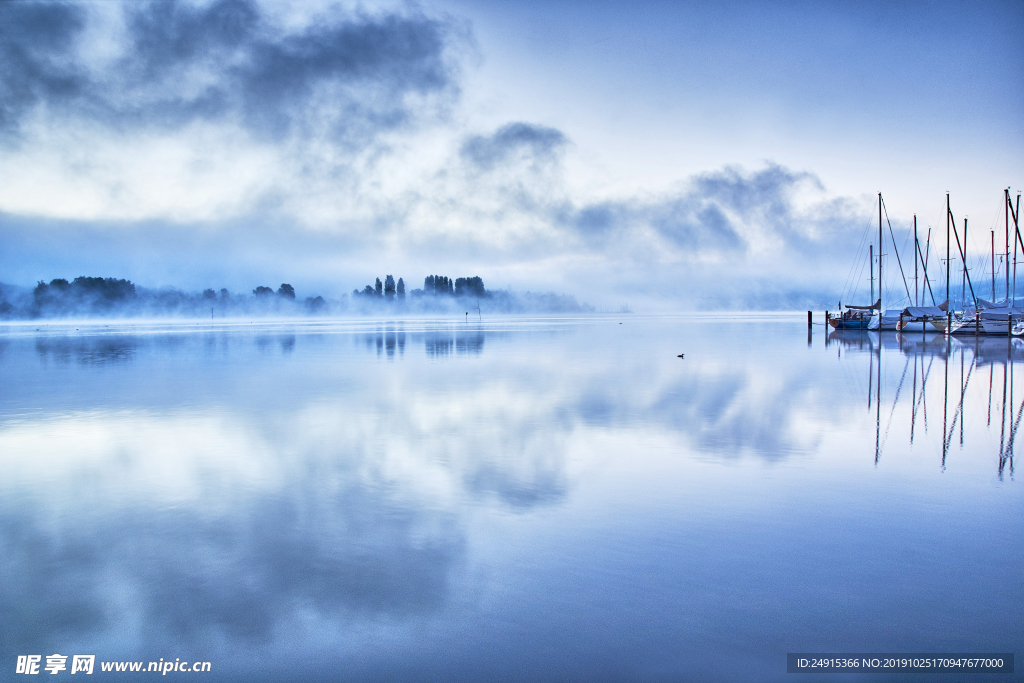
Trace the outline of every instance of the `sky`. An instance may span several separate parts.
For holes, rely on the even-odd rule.
[[[866,243],[877,228],[877,192],[882,192],[902,260],[913,260],[906,238],[914,215],[944,242],[946,192],[958,222],[970,217],[969,261],[980,279],[994,229],[1003,237],[1003,189],[1024,186],[1024,39],[1024,5],[1018,2],[691,2],[491,2],[475,1],[341,3],[324,0],[101,0],[74,2],[12,0],[0,4],[0,282],[25,286],[57,277],[115,276],[149,287],[250,289],[289,281],[300,295],[340,296],[390,272],[415,286],[428,274],[482,277],[489,288],[562,291],[606,309],[799,308],[867,292]]]

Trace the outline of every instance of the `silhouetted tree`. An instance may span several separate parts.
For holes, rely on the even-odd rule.
[[[226,288],[222,288],[220,291],[220,297],[222,301],[226,301],[229,297],[230,296],[229,292]]]
[[[272,288],[264,286],[259,286],[252,292],[256,297],[261,298],[268,297],[274,294],[274,290]]]
[[[402,278],[399,278],[397,285],[397,295],[399,299],[405,299],[405,284]]]
[[[36,304],[39,305],[43,304],[50,295],[50,286],[43,281],[41,279],[37,284],[33,291],[33,296]]]
[[[53,280],[48,284],[40,280],[33,292],[33,316],[48,313],[85,312],[89,309],[93,312],[107,311],[115,306],[137,299],[136,287],[129,280],[121,279],[82,276],[69,283],[66,279],[60,278]]]
[[[383,295],[382,294],[383,285],[380,278],[375,278],[375,292],[378,297]]]
[[[388,274],[385,279],[384,286],[384,291],[385,295],[389,300],[394,298],[395,294],[395,290],[396,286],[395,281],[392,275]]]
[[[202,295],[204,300],[216,300],[216,292],[212,288],[208,288],[203,291]]]
[[[290,284],[282,283],[280,287],[276,293],[283,298],[294,300],[295,298],[295,293],[294,289]]]
[[[468,278],[459,278],[455,280],[454,287],[454,292],[456,296],[472,296],[481,297],[485,296],[485,290],[483,280],[478,276]]]
[[[309,296],[305,300],[305,307],[312,313],[319,313],[326,305],[326,301],[319,295],[314,298]]]
[[[436,295],[450,295],[454,293],[454,283],[446,276],[432,275],[425,278],[424,283],[424,292]]]
[[[110,304],[136,298],[135,286],[130,281],[123,279],[92,277],[77,277],[68,287],[65,280],[54,281],[50,284],[64,290],[77,298],[89,300],[98,303],[105,303]]]

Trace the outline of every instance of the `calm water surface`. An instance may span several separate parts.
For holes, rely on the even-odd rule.
[[[130,674],[101,674],[98,661],[209,660],[211,673],[168,673],[169,678],[212,681],[342,680],[407,681],[816,681],[852,677],[786,674],[786,652],[1024,652],[1024,495],[1011,457],[1024,409],[1024,347],[1019,341],[831,333],[792,317],[621,317],[572,320],[428,321],[230,324],[13,325],[0,328],[0,668],[11,679],[19,654],[96,654],[96,677],[132,681]],[[927,679],[1011,681],[1015,676],[988,674]],[[870,679],[924,681],[918,673]]]

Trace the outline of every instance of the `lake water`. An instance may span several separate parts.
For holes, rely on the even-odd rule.
[[[101,661],[210,661],[210,673],[167,673],[168,678],[211,681],[784,681],[851,680],[850,675],[786,674],[787,652],[1021,652],[1024,639],[1024,493],[1011,458],[1024,410],[1024,344],[1019,340],[830,333],[795,316],[703,316],[650,318],[630,315],[606,318],[142,324],[31,324],[0,327],[0,679],[13,679],[18,655],[95,654],[97,677],[134,681],[130,674],[102,674]],[[1015,680],[1014,675],[873,675],[869,680]]]

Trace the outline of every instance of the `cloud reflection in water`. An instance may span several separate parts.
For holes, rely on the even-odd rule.
[[[657,327],[586,324],[439,324],[407,321],[334,328],[296,326],[87,333],[53,330],[37,335],[7,335],[0,363],[0,381],[20,391],[4,396],[0,416],[0,543],[5,557],[0,592],[4,653],[61,651],[76,643],[105,648],[105,656],[142,657],[178,642],[193,656],[224,657],[229,649],[274,657],[318,636],[342,657],[369,635],[439,623],[487,596],[488,558],[479,530],[507,517],[527,526],[537,517],[573,519],[583,483],[629,464],[655,448],[717,468],[752,462],[770,469],[835,449],[834,434],[857,434],[875,417],[862,408],[874,342],[869,334],[841,345],[848,381],[835,381],[836,358],[769,324],[747,338],[748,325],[709,329],[696,325],[662,334]],[[893,348],[905,354],[941,352],[908,338]],[[985,341],[976,356],[998,358],[997,348]]]

